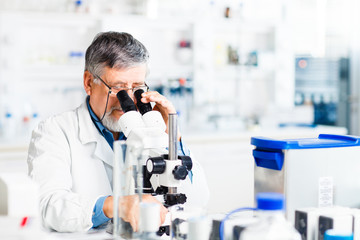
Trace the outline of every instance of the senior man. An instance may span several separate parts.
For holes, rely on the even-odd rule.
[[[88,96],[83,104],[74,110],[55,115],[41,122],[33,132],[29,148],[28,159],[29,175],[40,185],[40,211],[42,220],[45,227],[61,232],[85,231],[103,224],[113,217],[112,177],[113,163],[113,141],[126,139],[120,128],[118,120],[124,113],[116,96],[117,92],[125,89],[134,101],[133,92],[139,89],[148,90],[145,81],[148,71],[148,63],[149,55],[145,46],[128,33],[106,32],[97,35],[86,51],[85,60],[85,69],[83,78],[84,88]],[[198,163],[194,161],[193,173],[184,182],[183,190],[188,197],[188,203],[202,208],[208,199],[208,190],[204,175]],[[168,123],[168,113],[177,113],[172,103],[157,92],[153,91],[143,93],[141,101],[145,103],[154,102],[156,106],[152,109],[160,112],[166,124]],[[122,218],[131,224],[134,229],[138,228],[138,220],[139,201],[136,195],[126,197],[121,202]],[[150,202],[155,202],[161,205],[160,220],[164,221],[167,210],[157,199],[150,195],[143,195],[143,201]],[[184,147],[179,133],[178,141],[179,151],[186,155],[190,152]]]

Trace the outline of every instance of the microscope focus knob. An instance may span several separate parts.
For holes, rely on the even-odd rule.
[[[174,168],[172,173],[173,173],[175,179],[180,180],[185,180],[187,175],[188,174],[187,169],[185,166],[179,165]]]
[[[193,165],[191,158],[188,156],[179,156],[179,158],[182,162],[182,165],[186,167],[189,172],[192,169]]]
[[[148,159],[146,165],[147,171],[152,174],[161,174],[165,172],[166,163],[162,157],[153,157]]]

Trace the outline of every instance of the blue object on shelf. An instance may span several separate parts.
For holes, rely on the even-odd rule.
[[[83,52],[79,51],[70,51],[69,56],[72,57],[80,57],[84,56]]]
[[[77,0],[76,2],[75,0],[75,5],[78,6],[82,5],[82,0]]]
[[[280,123],[279,126],[280,128],[289,127],[300,127],[309,128],[313,128],[317,127],[317,124],[309,123]]]

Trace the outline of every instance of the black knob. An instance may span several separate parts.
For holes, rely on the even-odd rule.
[[[182,162],[182,165],[186,167],[189,172],[192,169],[193,165],[191,158],[188,156],[179,156],[179,158]]]
[[[187,198],[185,194],[179,193],[177,194],[166,194],[164,195],[164,199],[165,205],[166,207],[171,206],[178,204],[184,204],[186,202]]]
[[[185,180],[186,177],[188,173],[186,167],[181,165],[179,165],[175,167],[172,173],[173,173],[175,179],[180,180]]]
[[[147,171],[152,174],[160,174],[164,173],[166,166],[166,164],[163,158],[161,157],[153,157],[148,159],[146,165]]]

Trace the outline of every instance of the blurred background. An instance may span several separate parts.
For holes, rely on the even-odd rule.
[[[0,0],[0,171],[26,171],[26,157],[32,129],[38,122],[47,117],[79,106],[84,100],[86,95],[83,89],[84,54],[95,35],[103,31],[120,31],[129,32],[146,46],[150,53],[150,73],[147,82],[151,89],[158,91],[170,99],[177,108],[184,140],[202,164],[207,175],[211,191],[228,198],[228,203],[225,207],[221,198],[212,196],[209,209],[214,212],[222,211],[253,202],[253,162],[251,152],[250,137],[256,135],[287,138],[315,136],[319,133],[360,134],[360,27],[360,1],[353,0],[149,0]],[[223,188],[235,183],[234,188]]]

